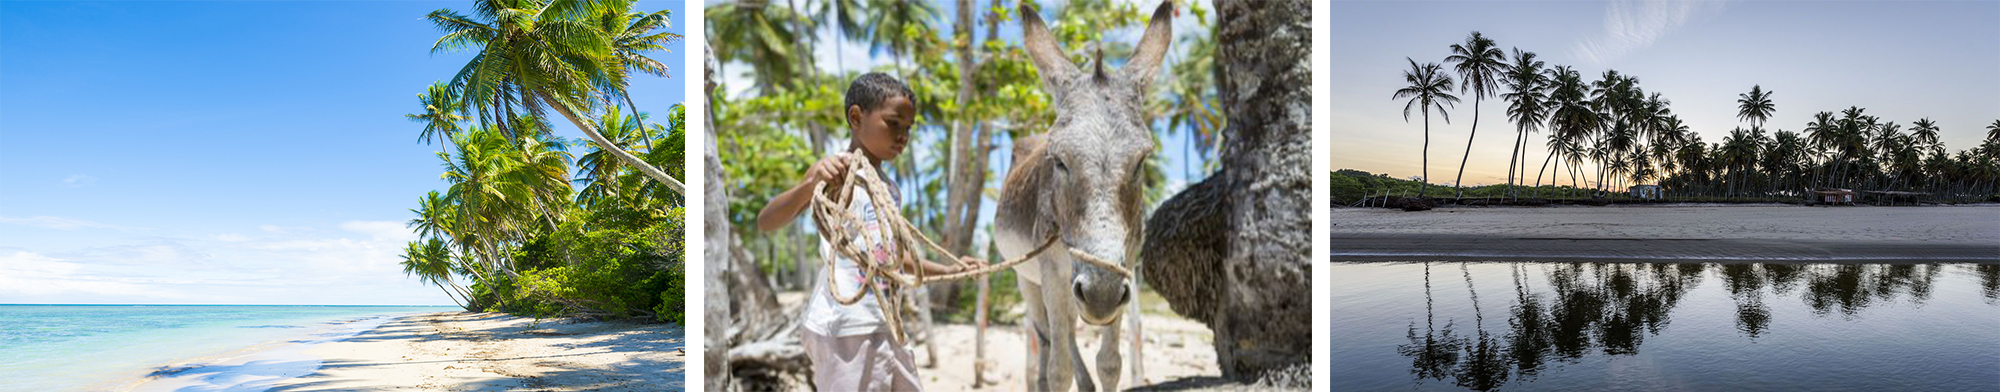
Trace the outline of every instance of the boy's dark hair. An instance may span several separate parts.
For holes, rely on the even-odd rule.
[[[879,72],[870,72],[859,77],[852,82],[847,90],[842,110],[844,114],[847,108],[858,106],[865,111],[877,109],[885,100],[899,95],[910,100],[915,103],[914,93],[905,83],[890,75]]]

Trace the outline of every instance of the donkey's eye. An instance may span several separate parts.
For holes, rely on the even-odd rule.
[[[1053,158],[1056,170],[1060,173],[1067,174],[1068,169],[1065,163],[1059,158]]]

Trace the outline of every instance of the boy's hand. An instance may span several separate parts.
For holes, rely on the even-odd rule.
[[[807,178],[811,181],[827,183],[830,188],[838,188],[844,181],[847,169],[847,165],[843,155],[833,155],[821,159],[810,167],[807,173]]]
[[[964,272],[973,271],[984,268],[988,265],[981,259],[969,256],[961,256],[959,260],[961,264],[958,272]]]

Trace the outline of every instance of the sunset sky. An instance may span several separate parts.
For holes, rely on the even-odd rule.
[[[1734,127],[1749,125],[1736,119],[1736,98],[1756,84],[1772,92],[1776,110],[1766,129],[1799,132],[1814,113],[1858,106],[1909,131],[1911,122],[1927,117],[1940,124],[1942,143],[1953,152],[1977,146],[1986,126],[2000,117],[2000,36],[2000,1],[1888,2],[1706,2],[1622,1],[1605,2],[1334,2],[1331,15],[1331,105],[1332,169],[1352,168],[1404,178],[1418,175],[1424,131],[1420,112],[1403,119],[1404,100],[1390,99],[1404,85],[1405,58],[1442,64],[1451,46],[1478,30],[1504,50],[1516,48],[1537,53],[1547,66],[1570,65],[1591,82],[1609,68],[1638,78],[1644,91],[1663,93],[1673,109],[1705,142],[1719,142]],[[1479,125],[1464,180],[1467,185],[1503,183],[1515,128],[1505,117],[1506,102],[1495,95],[1480,104]],[[1451,122],[1431,118],[1430,173],[1434,183],[1450,183],[1457,171],[1473,121],[1473,101],[1469,93],[1457,93],[1464,101],[1449,109]],[[1542,164],[1547,132],[1529,135],[1531,167]]]

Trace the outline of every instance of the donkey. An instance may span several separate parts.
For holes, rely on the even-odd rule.
[[[1092,71],[1080,71],[1056,42],[1036,11],[1024,5],[1020,9],[1025,47],[1056,110],[1056,120],[1046,133],[1021,139],[1014,146],[1015,163],[1005,177],[995,220],[996,242],[1006,258],[1022,257],[1054,237],[1059,243],[1037,257],[1014,267],[1033,333],[1027,374],[1031,390],[1049,391],[1068,386],[1073,376],[1078,391],[1115,390],[1123,369],[1118,346],[1120,308],[1132,300],[1130,278],[1076,258],[1072,251],[1132,269],[1142,235],[1142,165],[1154,149],[1143,104],[1171,39],[1172,2],[1163,2],[1152,16],[1132,58],[1115,73],[1107,75],[1100,50]],[[1093,383],[1075,339],[1077,320],[1103,327],[1096,364],[1102,384]]]

